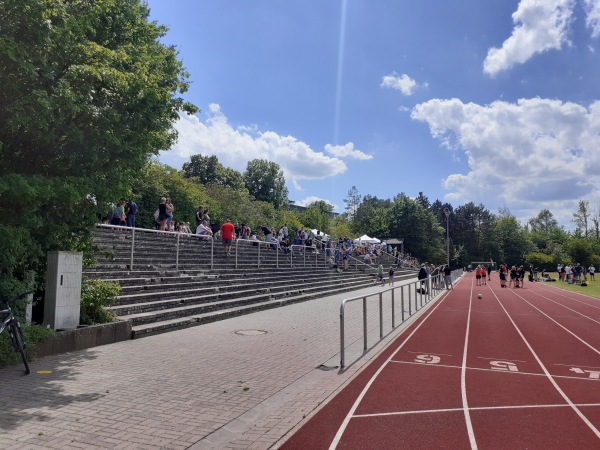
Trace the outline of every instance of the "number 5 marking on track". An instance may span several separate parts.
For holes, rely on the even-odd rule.
[[[589,379],[600,379],[600,371],[597,371],[583,370],[579,368],[571,368],[569,370],[578,374],[582,374],[587,373],[589,374]]]
[[[437,364],[439,363],[441,359],[439,356],[431,355],[419,355],[415,358],[415,362],[419,363],[430,364]]]
[[[513,362],[497,361],[490,361],[491,369],[494,370],[509,371],[518,372],[518,368],[517,368],[516,364],[512,363]]]

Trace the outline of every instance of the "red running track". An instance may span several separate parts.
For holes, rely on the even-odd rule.
[[[600,449],[600,300],[563,290],[544,283],[526,283],[524,288],[501,288],[495,272],[486,286],[476,286],[474,274],[467,274],[455,284],[454,290],[445,293],[351,382],[282,445],[283,449],[396,449],[402,448],[501,449]]]

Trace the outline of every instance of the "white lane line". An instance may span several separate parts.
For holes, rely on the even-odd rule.
[[[373,375],[361,392],[348,412],[329,447],[329,450],[333,450],[337,448],[343,434],[355,412],[358,406],[375,380],[392,359],[421,327],[443,302],[448,296],[449,291],[442,294],[442,296],[438,299],[438,303],[423,319],[390,356]],[[462,279],[461,277],[456,284],[460,283]]]
[[[512,362],[521,362],[526,363],[530,361],[518,360],[510,359],[498,357],[477,357],[478,359],[491,360],[496,360]]]
[[[354,418],[368,418],[372,417],[395,416],[408,415],[453,412],[458,412],[462,411],[462,408],[445,408],[447,409],[425,410],[420,410],[397,412],[366,414],[355,415]],[[546,405],[517,405],[503,406],[481,407],[471,407],[470,411],[483,411],[506,410],[529,409],[561,408],[570,407],[566,404],[550,404]],[[600,406],[600,403],[587,403],[583,404],[577,404],[576,407],[596,407]]]
[[[598,299],[594,297],[591,297],[588,295],[573,291],[568,291],[561,288],[559,283],[555,286],[543,285],[542,291],[552,290],[552,292],[563,298],[577,302],[596,309],[600,309],[600,305],[596,305],[580,300],[576,299],[565,294],[565,293],[573,294],[578,296],[583,297],[587,300],[594,301],[598,304]]]
[[[523,297],[515,292],[514,294],[519,298],[539,312],[564,330],[570,334],[600,356],[600,350],[597,349],[590,344],[585,341],[574,333],[558,322],[551,317],[540,309],[531,303]]]
[[[518,375],[538,376],[543,377],[547,377],[546,373],[540,373],[516,371],[500,371],[492,369],[473,367],[467,367],[467,370],[490,372],[495,374]],[[440,367],[458,369],[462,369],[462,366],[439,364],[426,364],[409,361],[403,361],[395,360],[389,362],[395,364],[406,364],[424,367]],[[589,378],[589,377],[584,378],[575,376],[561,375],[550,375],[555,378],[584,381],[595,382],[600,382],[600,379]],[[590,368],[588,367],[579,365],[574,367],[580,367]]]
[[[575,405],[558,385],[527,340],[506,309],[495,293],[493,291],[493,294],[501,307],[513,325],[515,329],[538,363],[546,375],[549,381],[550,381],[557,391],[564,399],[567,403],[583,421],[596,435],[600,440],[600,432],[587,418],[576,405]],[[551,319],[551,318],[542,312],[546,316]]]
[[[600,321],[594,319],[582,313],[575,310],[545,296],[534,291],[531,291],[535,294],[544,299],[562,307],[582,317],[590,320],[600,325]],[[572,316],[558,316],[556,317],[563,318],[578,318],[580,317]]]
[[[471,286],[471,290],[469,298],[469,304],[465,336],[465,340],[463,352],[463,357],[461,371],[461,393],[464,415],[471,448],[472,450],[476,450],[478,448],[476,442],[468,405],[466,387],[466,374],[468,343],[469,339],[470,321],[472,307],[473,291],[474,286],[472,278]]]

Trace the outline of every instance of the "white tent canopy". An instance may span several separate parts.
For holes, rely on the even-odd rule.
[[[380,243],[380,240],[376,238],[372,238],[365,234],[365,235],[362,236],[354,240],[353,242],[356,243],[360,244],[365,243]]]
[[[313,229],[311,230],[316,237],[321,237],[323,241],[324,241],[328,240],[330,236],[325,233],[321,231],[316,229]]]

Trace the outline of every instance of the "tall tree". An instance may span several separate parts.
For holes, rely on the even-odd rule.
[[[272,203],[276,209],[288,206],[288,191],[285,185],[285,179],[283,173],[278,164],[261,159],[256,159],[248,162],[246,171],[243,174],[245,185],[251,195],[252,195],[258,200]]]
[[[361,196],[356,186],[352,186],[350,190],[348,191],[347,196],[344,200],[345,206],[345,210],[348,214],[350,220],[353,221],[355,220],[357,211],[359,206],[361,202]]]
[[[585,200],[580,200],[578,204],[578,209],[576,213],[573,213],[573,221],[576,225],[579,231],[584,237],[588,238],[588,228],[590,216],[589,201]]]
[[[542,209],[535,218],[530,219],[528,223],[530,224],[531,231],[539,231],[547,234],[551,233],[554,229],[558,227],[558,223],[551,212],[547,209]]]
[[[211,183],[236,189],[244,188],[244,179],[241,173],[233,169],[224,167],[218,160],[217,155],[207,156],[199,154],[191,156],[189,163],[183,163],[183,170],[185,178],[196,178],[198,182],[205,185]]]
[[[427,209],[429,209],[431,205],[429,200],[427,196],[422,192],[419,192],[419,193],[416,199],[415,200],[422,206]]]
[[[42,270],[47,250],[72,248],[88,235],[103,205],[128,194],[131,183],[151,155],[171,147],[177,136],[173,126],[182,110],[192,114],[198,110],[178,96],[188,89],[187,75],[175,49],[159,43],[168,29],[149,20],[148,6],[139,0],[70,1],[2,0],[0,5],[0,149],[0,214],[3,218],[0,230],[0,292],[3,278],[18,277],[23,270],[38,267]]]

